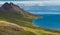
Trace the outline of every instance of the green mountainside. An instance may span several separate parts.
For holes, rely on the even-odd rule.
[[[7,3],[7,2],[1,6],[0,9],[0,35],[59,35],[59,33],[53,32],[46,30],[44,30],[44,29],[37,26],[33,24],[32,25],[32,20],[36,19],[34,18],[39,18],[41,16],[37,16],[28,12],[27,12],[18,6],[12,3]]]

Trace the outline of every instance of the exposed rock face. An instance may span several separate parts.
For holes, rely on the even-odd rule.
[[[10,4],[6,2],[3,6],[2,4],[2,8],[7,9],[8,9],[12,8],[12,4]]]

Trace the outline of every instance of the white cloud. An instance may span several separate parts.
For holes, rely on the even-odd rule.
[[[2,4],[6,2],[12,2],[16,4],[24,4],[26,6],[31,6],[35,5],[42,6],[49,6],[54,5],[52,6],[59,5],[60,7],[60,1],[2,1],[4,2],[0,1],[0,4]]]

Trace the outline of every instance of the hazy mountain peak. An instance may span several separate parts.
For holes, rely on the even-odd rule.
[[[17,6],[11,2],[9,3],[8,2],[4,3],[1,7],[7,9],[14,8],[12,7]]]

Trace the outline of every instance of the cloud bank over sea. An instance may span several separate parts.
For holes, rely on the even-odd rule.
[[[0,1],[0,4],[2,4],[6,2],[10,2],[8,3],[12,2],[16,4],[24,4],[26,6],[31,6],[35,5],[42,6],[60,6],[60,1]]]

